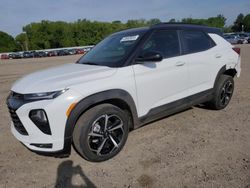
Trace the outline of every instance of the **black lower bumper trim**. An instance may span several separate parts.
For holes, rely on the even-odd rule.
[[[31,149],[26,146],[25,147],[29,149],[31,151],[39,155],[46,156],[54,157],[59,158],[65,158],[70,156],[71,152],[71,146],[72,138],[70,137],[66,139],[65,138],[64,144],[64,148],[62,150],[53,152],[40,151],[36,151]]]
[[[49,143],[43,144],[39,144],[34,143],[30,144],[30,145],[40,148],[52,148],[53,146],[53,144]]]

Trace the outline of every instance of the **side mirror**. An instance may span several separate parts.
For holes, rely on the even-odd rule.
[[[136,62],[158,62],[162,61],[163,57],[160,52],[154,51],[149,51],[145,53],[146,54],[140,55],[140,56],[136,58]]]

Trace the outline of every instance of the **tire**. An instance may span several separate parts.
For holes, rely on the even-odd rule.
[[[129,128],[129,118],[127,113],[119,108],[113,105],[109,104],[100,104],[90,109],[81,115],[75,126],[73,133],[73,143],[76,150],[83,158],[89,161],[94,162],[99,162],[107,160],[113,157],[119,153],[125,144],[128,136]]]
[[[219,79],[216,84],[215,89],[214,95],[212,100],[206,103],[207,106],[212,109],[216,110],[220,110],[225,108],[229,103],[233,94],[234,88],[234,81],[232,77],[227,75],[221,75]]]

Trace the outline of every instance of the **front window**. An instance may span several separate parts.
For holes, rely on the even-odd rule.
[[[155,31],[149,38],[143,46],[139,56],[143,57],[144,55],[145,54],[149,52],[158,52],[164,57],[162,58],[167,58],[174,57],[180,55],[180,49],[178,35],[176,30],[158,30],[160,31]]]
[[[144,35],[145,31],[139,31],[137,32],[129,32],[115,34],[108,37],[95,46],[93,49],[84,56],[79,59],[77,63],[103,66],[114,67],[120,67],[123,65],[124,61],[133,50],[136,45],[142,36]]]

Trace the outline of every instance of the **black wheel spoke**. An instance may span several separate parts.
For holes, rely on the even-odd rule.
[[[232,84],[228,84],[226,88],[226,93],[229,95],[233,94],[232,93]]]
[[[91,133],[88,134],[88,136],[99,137],[104,137],[104,135],[103,134],[91,132]]]
[[[109,136],[110,139],[114,145],[114,147],[118,148],[118,145],[114,138],[110,135]]]
[[[224,95],[222,99],[222,104],[224,105],[226,101],[226,97]]]
[[[100,146],[98,147],[97,151],[97,155],[101,155],[101,152],[107,140],[107,138],[105,138],[102,142]]]
[[[113,127],[109,129],[107,129],[111,132],[118,129],[122,129],[123,131],[123,124],[122,123],[117,125],[116,125]]]
[[[106,131],[108,126],[109,115],[108,117],[107,113],[105,116],[104,114],[105,120],[104,131]]]

